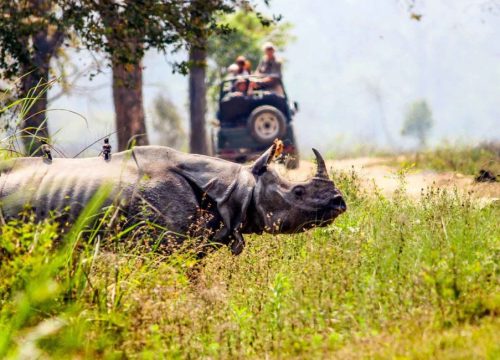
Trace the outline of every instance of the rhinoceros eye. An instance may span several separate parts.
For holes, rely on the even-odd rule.
[[[293,188],[293,193],[298,197],[300,197],[304,195],[305,193],[305,188],[302,186],[297,186]]]

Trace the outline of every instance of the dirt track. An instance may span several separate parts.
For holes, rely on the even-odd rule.
[[[431,170],[410,170],[406,176],[406,188],[409,195],[416,198],[421,194],[421,190],[431,186],[441,188],[454,189],[455,187],[464,192],[472,192],[473,196],[481,200],[488,201],[498,201],[500,198],[500,183],[476,183],[472,176],[466,176],[461,174],[450,172],[439,173]],[[364,185],[368,189],[373,189],[374,184],[379,188],[384,195],[391,196],[400,184],[397,173],[397,168],[387,165],[387,159],[379,158],[356,158],[331,161],[327,161],[327,168],[332,169],[348,171],[354,169],[362,180]],[[284,173],[288,177],[297,180],[304,180],[313,174],[315,166],[312,162],[306,161],[301,161],[299,169],[286,171],[283,167],[279,169],[280,173]]]

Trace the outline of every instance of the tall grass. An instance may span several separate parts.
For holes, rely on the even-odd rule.
[[[500,174],[500,143],[490,142],[492,143],[484,143],[475,146],[467,145],[445,145],[429,150],[424,151],[417,153],[410,157],[407,157],[407,161],[414,162],[415,166],[425,169],[433,169],[439,171],[452,171],[470,175],[477,175],[481,169],[492,171],[496,175]]]
[[[43,355],[55,358],[319,358],[399,357],[420,358],[497,358],[500,354],[500,273],[499,205],[494,203],[481,207],[467,197],[454,192],[429,189],[416,201],[406,198],[403,181],[393,198],[362,192],[355,173],[339,173],[335,178],[348,199],[349,210],[331,226],[292,236],[278,235],[249,236],[246,250],[237,258],[224,248],[200,260],[188,252],[178,252],[168,256],[148,250],[143,244],[156,242],[156,232],[143,230],[138,237],[129,232],[119,238],[112,232],[97,236],[92,244],[82,241],[78,227],[64,238],[51,220],[36,225],[31,221],[12,221],[2,227],[0,249],[2,260],[0,267],[0,356],[17,357],[21,354],[32,358]],[[53,244],[60,241],[73,245],[52,249]],[[79,251],[72,251],[78,238]],[[130,241],[141,242],[132,247]]]
[[[88,121],[80,114],[70,110],[64,109],[47,109],[32,113],[32,109],[49,91],[56,83],[60,82],[60,78],[55,78],[47,81],[41,80],[23,97],[18,97],[18,83],[21,82],[24,76],[30,76],[28,73],[15,80],[12,84],[10,88],[0,92],[0,120],[3,125],[0,131],[0,159],[6,159],[17,156],[30,156],[39,152],[42,139],[50,143],[50,139],[45,138],[46,131],[41,130],[47,127],[48,118],[46,116],[49,111],[62,111],[71,113],[78,116],[86,122]],[[36,127],[26,125],[26,122],[32,118],[42,114],[44,115],[44,120]],[[52,149],[59,155],[65,155],[52,145]],[[54,132],[51,136],[55,136],[58,132]]]

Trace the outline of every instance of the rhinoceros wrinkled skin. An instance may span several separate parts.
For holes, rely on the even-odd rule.
[[[74,219],[102,185],[110,183],[112,190],[103,206],[118,205],[129,219],[142,219],[146,216],[172,233],[194,236],[200,235],[194,229],[203,230],[211,241],[229,245],[234,254],[239,254],[244,246],[243,233],[294,233],[303,231],[314,226],[326,226],[347,208],[340,192],[328,176],[325,164],[320,154],[314,149],[318,164],[317,174],[308,182],[292,183],[279,176],[270,164],[276,149],[272,146],[251,165],[246,166],[207,156],[183,153],[166,147],[154,146],[143,146],[115,154],[107,162],[101,157],[74,159],[56,158],[50,161],[39,158],[16,158],[0,164],[0,201],[3,217],[15,217],[27,205],[31,206],[40,220],[54,213],[64,212]]]

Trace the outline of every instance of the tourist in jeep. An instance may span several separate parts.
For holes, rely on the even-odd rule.
[[[250,95],[251,89],[249,89],[248,83],[247,79],[241,76],[238,76],[235,80],[233,86],[233,91],[229,92],[223,99],[222,101],[228,101],[236,97],[241,97],[245,96]]]
[[[275,56],[275,47],[270,41],[263,45],[264,55],[259,64],[256,71],[256,75],[264,76],[258,83],[257,85],[259,89],[268,89],[279,93],[279,81],[282,77],[282,61]]]
[[[249,63],[245,56],[241,55],[237,57],[236,62],[236,63],[238,67],[237,75],[246,76],[246,75],[250,75],[250,72]]]
[[[228,67],[226,71],[226,79],[230,79],[235,78],[238,74],[239,68],[237,64],[235,63],[234,63],[229,66]]]

